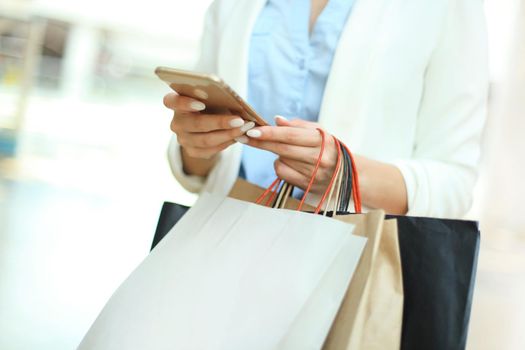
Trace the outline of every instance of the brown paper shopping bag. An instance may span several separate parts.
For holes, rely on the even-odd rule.
[[[395,220],[384,220],[379,227],[377,217],[384,214],[378,211],[374,211],[366,214],[339,216],[339,220],[356,224],[354,234],[367,237],[368,241],[358,266],[349,286],[345,297],[325,343],[323,349],[399,349],[400,345],[403,307],[403,294],[401,265],[397,237],[397,225]]]
[[[397,233],[397,225],[395,220],[384,220],[384,212],[379,210],[363,214],[339,215],[334,218],[355,225],[354,234],[368,238],[364,251],[324,345],[322,349],[399,349],[401,335],[403,304],[403,298],[402,275]],[[265,190],[244,180],[238,179],[230,193],[230,197],[246,201],[254,202]],[[291,197],[284,208],[291,209],[297,208],[299,201]],[[312,211],[313,207],[303,206],[303,210]]]

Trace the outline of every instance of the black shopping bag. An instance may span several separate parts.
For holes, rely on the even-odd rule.
[[[400,251],[403,274],[404,300],[401,350],[422,349],[444,349],[449,350],[465,348],[476,272],[480,236],[477,223],[472,221],[452,220],[402,216],[389,216],[397,219]],[[185,206],[166,202],[162,208],[152,245],[152,250],[189,208]]]
[[[394,216],[398,223],[398,234],[403,275],[404,299],[402,338],[401,349],[465,349],[476,273],[480,237],[478,223],[470,221],[401,216]]]
[[[161,211],[152,244],[150,249],[152,250],[183,216],[189,209],[189,207],[169,202],[164,202]]]

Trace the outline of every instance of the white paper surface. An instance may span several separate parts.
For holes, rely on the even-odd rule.
[[[118,289],[110,299],[80,345],[78,349],[189,349],[308,349],[320,348],[328,332],[366,242],[365,238],[352,235],[353,225],[317,215],[279,209],[272,209],[249,203],[210,194],[202,194],[197,202]]]

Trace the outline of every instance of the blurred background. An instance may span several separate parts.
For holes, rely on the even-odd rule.
[[[195,198],[181,188],[171,176],[166,157],[171,115],[162,105],[162,97],[169,90],[152,72],[159,65],[191,69],[197,55],[203,15],[210,0],[170,1],[153,0],[136,2],[117,0],[0,0],[0,350],[27,349],[74,349],[112,292],[148,252],[161,205],[164,199],[190,205]],[[468,347],[472,349],[525,349],[525,235],[525,216],[521,211],[525,188],[522,183],[525,175],[525,0],[485,0],[489,33],[491,68],[491,91],[488,120],[484,140],[483,170],[476,191],[476,199],[469,217],[481,221],[482,241]]]

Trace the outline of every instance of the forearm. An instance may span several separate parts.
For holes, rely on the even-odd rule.
[[[183,166],[183,171],[188,175],[192,175],[204,177],[208,176],[208,175],[214,166],[217,160],[218,154],[209,159],[197,158],[192,157],[187,154],[182,146],[180,149]]]
[[[356,155],[355,160],[359,178],[359,182],[362,202],[364,206],[371,208],[377,208],[384,209],[388,214],[405,215],[408,210],[406,186],[402,175],[400,171],[396,166]]]

